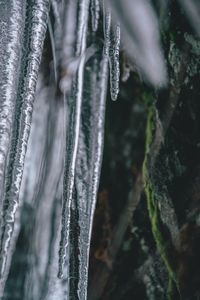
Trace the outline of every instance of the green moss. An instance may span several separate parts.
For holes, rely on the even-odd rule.
[[[151,173],[152,171],[149,163],[151,159],[151,148],[153,141],[155,132],[156,124],[156,111],[153,105],[152,107],[149,108],[147,123],[146,134],[146,146],[145,157],[143,167],[143,174],[145,187],[145,191],[147,199],[147,204],[149,213],[149,217],[151,222],[152,230],[156,245],[164,262],[168,272],[170,281],[176,282],[176,277],[170,258],[169,250],[169,246],[168,242],[165,237],[162,230],[162,224],[160,218],[159,211],[156,199],[157,198],[157,194],[156,188],[153,183]]]
[[[167,299],[170,300],[175,300],[173,299],[177,300],[179,297],[179,293],[177,289],[177,287],[175,281],[171,278],[169,278],[168,286],[167,295]]]
[[[152,91],[146,89],[146,91],[145,89],[142,93],[142,101],[144,105],[145,105],[147,109],[152,106],[154,102],[154,98],[152,92]]]

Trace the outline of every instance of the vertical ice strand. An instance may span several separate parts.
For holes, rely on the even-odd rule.
[[[103,152],[104,130],[103,124],[105,119],[105,108],[107,92],[108,67],[109,55],[110,42],[111,20],[111,15],[109,10],[103,1],[103,15],[104,37],[104,45],[102,53],[102,57],[100,67],[100,71],[98,75],[99,79],[98,86],[98,95],[97,93],[98,108],[96,111],[97,122],[95,128],[95,139],[93,142],[93,170],[92,174],[93,174],[91,189],[91,203],[88,207],[88,214],[91,215],[90,221],[89,234],[89,242],[90,244],[92,230],[92,226],[95,208],[98,189],[102,159]]]
[[[10,261],[14,245],[14,241],[11,243],[15,222],[15,215],[19,205],[18,201],[23,171],[24,162],[29,134],[30,130],[35,91],[41,56],[42,55],[43,43],[46,32],[49,3],[47,0],[38,0],[33,2],[31,0],[29,7],[27,5],[26,19],[27,23],[24,28],[22,45],[23,53],[23,57],[21,62],[18,86],[16,88],[17,93],[16,97],[15,118],[13,126],[12,139],[10,146],[9,158],[6,176],[5,189],[3,197],[3,213],[1,233],[0,255],[1,259],[0,267],[1,279],[3,283],[8,272],[9,265],[6,260]],[[17,20],[17,15],[14,19]]]
[[[120,45],[120,25],[114,23],[113,26],[111,33],[111,44],[109,53],[109,57],[110,77],[110,88],[111,98],[113,101],[117,100],[118,95],[119,91],[120,71],[119,57]]]
[[[20,69],[20,65],[22,57],[22,48],[23,32],[25,24],[25,1],[15,0],[1,3],[0,16],[0,78],[1,82],[0,91],[0,99],[1,97],[0,106],[0,197],[1,219],[2,223],[3,200],[3,196],[5,188],[5,181],[6,169],[9,157],[9,152],[12,136],[14,119],[15,117],[15,110],[17,94],[17,88],[19,83]]]
[[[91,0],[90,8],[91,12],[91,18],[92,28],[93,32],[96,32],[98,28],[100,15],[100,0]]]
[[[149,0],[121,0],[117,1],[113,0],[108,0],[111,7],[115,22],[120,22],[120,26],[122,34],[122,42],[128,56],[139,69],[145,80],[155,86],[165,86],[167,82],[167,73],[162,51],[160,40],[159,24],[153,8]]]
[[[61,278],[63,277],[63,271],[66,260],[66,255],[67,249],[69,245],[69,233],[71,225],[71,207],[73,194],[75,173],[75,168],[77,152],[79,134],[80,128],[80,122],[82,99],[83,80],[84,68],[84,59],[81,59],[76,73],[72,83],[72,90],[68,99],[69,117],[67,129],[67,142],[66,146],[65,167],[63,189],[63,198],[62,221],[61,240],[60,244],[59,263],[59,272],[58,276]],[[79,59],[84,53],[86,49],[87,27],[88,22],[89,0],[80,0],[78,3],[78,22],[76,32],[75,56]]]
[[[60,31],[56,34],[61,35],[62,39],[60,42],[59,64],[61,69],[60,80],[59,84],[61,91],[64,95],[64,97],[69,97],[72,87],[72,81],[77,70],[77,62],[80,58],[80,54],[76,57],[77,29],[77,19],[78,1],[69,0],[65,3],[64,8],[63,15],[62,13],[63,27],[61,24]],[[57,26],[56,27],[58,30]]]
[[[119,91],[120,69],[119,61],[120,41],[120,27],[119,23],[115,21],[116,20],[112,18],[112,11],[108,3],[104,3],[104,40],[105,44],[104,51],[106,55],[107,55],[109,60],[110,80],[110,90],[111,98],[114,102],[117,99]]]
[[[104,36],[105,38],[104,45],[87,63],[85,67],[84,86],[80,131],[76,167],[75,190],[75,196],[74,206],[78,209],[78,213],[74,215],[73,223],[77,224],[78,232],[73,232],[72,252],[77,254],[72,257],[71,270],[71,274],[73,283],[70,290],[70,296],[73,300],[77,298],[83,300],[87,300],[87,290],[90,246],[93,221],[99,183],[100,173],[102,161],[104,133],[105,108],[107,92],[108,69],[108,65],[110,41],[109,36],[110,36],[111,24],[110,12],[104,6]],[[77,244],[79,250],[76,252]]]

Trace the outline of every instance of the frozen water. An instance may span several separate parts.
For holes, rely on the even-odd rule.
[[[32,112],[37,79],[40,62],[46,30],[48,11],[48,1],[38,1],[28,10],[27,14],[30,21],[28,26],[24,27],[25,21],[25,3],[22,1],[10,1],[3,4],[5,11],[4,17],[8,16],[9,9],[12,12],[7,26],[8,34],[5,33],[8,38],[8,44],[6,48],[8,52],[7,58],[8,62],[6,65],[8,66],[5,76],[8,80],[4,87],[8,93],[4,93],[5,100],[3,101],[2,120],[5,121],[5,113],[3,110],[7,109],[6,115],[11,119],[7,121],[6,129],[4,124],[1,128],[6,134],[4,144],[1,153],[9,154],[9,158],[3,158],[4,164],[7,163],[7,170],[4,170],[4,166],[1,169],[2,175],[6,173],[6,178],[4,182],[5,188],[2,188],[3,194],[1,197],[1,202],[4,208],[1,223],[1,232],[0,255],[1,259],[0,270],[1,277],[3,282],[7,275],[8,265],[6,263],[12,253],[11,244],[11,240],[14,228],[15,217],[19,202],[19,194],[23,171],[24,162],[31,123]],[[28,45],[25,39],[26,36],[28,40]],[[14,83],[15,90],[12,92]]]
[[[117,99],[119,93],[120,75],[119,53],[121,40],[119,31],[123,32],[122,45],[125,45],[131,58],[143,72],[144,77],[157,86],[166,82],[166,72],[159,41],[158,26],[154,12],[148,0],[127,0],[119,1],[81,0],[77,1],[47,0],[26,1],[20,0],[0,1],[0,98],[0,206],[1,210],[0,251],[0,299],[3,295],[4,286],[6,282],[5,299],[10,297],[10,291],[17,285],[20,299],[60,300],[73,299],[87,300],[88,273],[90,242],[101,168],[104,136],[105,108],[108,79],[110,75],[110,93],[113,100]],[[43,46],[47,25],[49,33],[51,48],[51,55]],[[22,275],[16,281],[15,265],[24,266]],[[22,236],[27,242],[28,246],[19,244]],[[42,52],[49,58],[41,62]],[[35,107],[34,105],[36,83],[38,84]],[[23,261],[19,261],[19,253],[23,253]],[[49,81],[45,81],[46,69],[49,73],[47,77]],[[38,81],[39,67],[41,67],[40,76]],[[54,77],[52,81],[52,61]],[[124,14],[119,13],[121,7]],[[49,14],[49,3],[51,8]]]
[[[63,278],[63,272],[64,266],[66,259],[66,253],[69,242],[69,234],[71,222],[71,209],[73,193],[74,185],[75,169],[77,152],[79,135],[80,127],[80,122],[82,99],[83,84],[84,66],[84,60],[81,60],[80,64],[78,68],[77,73],[74,79],[72,90],[71,99],[69,108],[70,108],[69,126],[67,128],[67,140],[66,151],[65,164],[64,181],[63,200],[62,223],[61,241],[60,245],[59,268],[59,277]],[[88,16],[89,0],[79,0],[78,14],[77,37],[75,47],[75,56],[80,57],[86,50],[87,26],[88,20]]]
[[[95,33],[97,31],[99,23],[100,11],[100,1],[98,0],[91,0],[91,17],[92,29]]]
[[[114,101],[117,99],[119,91],[120,71],[119,61],[120,41],[120,25],[118,24],[116,24],[111,32],[111,44],[109,53],[110,77],[110,87],[111,97]]]

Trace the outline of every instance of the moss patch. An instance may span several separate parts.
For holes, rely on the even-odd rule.
[[[149,107],[147,123],[146,134],[146,149],[144,162],[143,167],[143,175],[144,179],[145,191],[147,199],[147,203],[152,230],[156,245],[164,262],[168,272],[169,276],[170,286],[173,287],[175,286],[172,283],[177,283],[175,271],[174,270],[172,261],[170,257],[170,250],[169,243],[163,231],[162,224],[159,211],[157,198],[158,194],[157,187],[154,183],[154,166],[151,166],[152,152],[152,147],[156,130],[156,110],[154,106],[151,107]],[[172,299],[170,295],[172,294],[171,287],[168,291],[168,298]]]

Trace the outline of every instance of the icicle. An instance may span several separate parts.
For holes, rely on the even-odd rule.
[[[93,154],[94,154],[93,177],[91,205],[88,212],[90,216],[89,241],[89,245],[90,244],[92,228],[94,214],[96,203],[96,199],[98,190],[100,174],[102,159],[103,152],[104,130],[105,107],[107,92],[108,67],[108,61],[110,42],[109,38],[111,29],[111,19],[110,12],[106,8],[105,3],[103,8],[104,18],[104,33],[105,37],[104,52],[103,57],[101,62],[101,66],[99,76],[100,76],[99,85],[99,95],[98,114],[95,137],[97,138],[93,145],[95,146]],[[88,249],[88,256],[89,254],[89,247]]]
[[[80,275],[79,284],[78,282],[79,299],[87,300],[87,285],[88,279],[89,257],[90,245],[92,230],[93,221],[96,203],[98,189],[99,185],[100,173],[102,161],[104,134],[105,104],[107,92],[108,70],[108,57],[104,56],[101,61],[99,71],[97,84],[96,101],[95,101],[91,94],[91,101],[93,101],[92,120],[92,126],[90,127],[90,131],[95,131],[90,133],[91,137],[91,144],[89,149],[87,149],[87,158],[91,165],[88,170],[89,174],[89,180],[85,184],[87,185],[86,190],[86,197],[81,200],[86,202],[80,208],[80,240],[79,244],[80,252]],[[85,206],[86,210],[83,210]],[[87,135],[85,138],[87,139]],[[78,178],[80,179],[80,175]]]
[[[1,235],[1,242],[0,255],[1,259],[0,270],[2,281],[7,276],[8,270],[7,257],[9,260],[12,253],[11,240],[14,228],[15,219],[15,215],[19,204],[18,201],[19,194],[27,145],[30,129],[36,83],[38,74],[44,39],[46,31],[48,10],[49,4],[47,0],[36,0],[31,7],[27,7],[29,19],[27,21],[28,26],[24,30],[24,50],[20,82],[18,86],[18,90],[15,122],[15,130],[13,133],[13,142],[11,146],[6,185],[6,192],[4,196],[5,210],[3,220]]]
[[[81,120],[76,166],[75,191],[75,197],[71,224],[77,224],[71,233],[74,237],[70,241],[70,245],[72,256],[70,259],[70,295],[71,299],[76,299],[87,300],[87,285],[88,279],[89,257],[90,244],[93,220],[99,183],[100,172],[102,157],[103,146],[104,128],[105,103],[107,90],[108,68],[108,58],[98,56],[92,57],[86,66],[85,75],[86,80],[84,86]],[[79,249],[77,254],[77,248]]]
[[[6,168],[11,140],[12,128],[14,119],[14,115],[18,82],[19,82],[20,65],[22,56],[22,49],[21,45],[22,43],[23,31],[25,24],[25,5],[26,1],[18,0],[14,0],[12,1],[6,1],[1,4],[0,33],[0,79],[1,83],[0,90],[0,161],[0,203],[1,215],[2,213],[2,205]]]
[[[164,59],[160,43],[159,30],[159,26],[156,14],[151,4],[148,0],[121,0],[117,1],[113,0],[109,0],[115,20],[120,22],[121,31],[123,32],[122,39],[125,45],[126,51],[132,60],[137,63],[137,65],[143,73],[144,77],[151,83],[156,86],[161,86],[167,84],[167,73]]]
[[[114,102],[116,100],[119,92],[119,88],[120,72],[119,60],[120,40],[120,26],[121,25],[117,24],[113,26],[115,27],[111,33],[111,44],[109,54],[110,75],[110,86],[111,98]]]
[[[114,102],[116,100],[119,92],[119,79],[120,75],[119,60],[120,37],[120,25],[118,24],[113,24],[114,28],[115,29],[111,30],[111,15],[110,8],[105,5],[103,5],[107,7],[105,8],[104,9],[104,37],[105,45],[104,49],[105,55],[109,57],[110,75],[110,88],[111,98]]]
[[[68,63],[75,55],[76,34],[77,24],[76,26],[77,10],[78,5],[77,1],[69,0],[66,5],[65,8],[64,24],[63,33],[62,52],[62,67],[67,68]]]
[[[54,279],[54,282],[61,282],[57,277],[57,273],[52,272],[51,266],[52,260],[58,262],[58,247],[55,252],[55,243],[59,242],[59,236],[55,230],[58,231],[60,220],[60,209],[57,217],[58,211],[54,211],[61,205],[61,197],[57,198],[57,190],[62,181],[63,167],[63,145],[64,141],[63,136],[63,104],[57,96],[51,85],[42,89],[46,90],[37,94],[38,98],[34,110],[35,116],[35,127],[31,134],[33,139],[32,144],[29,144],[29,149],[36,154],[37,162],[32,161],[31,169],[35,171],[35,181],[29,194],[31,198],[27,199],[27,194],[23,195],[25,204],[22,214],[22,222],[23,220],[22,233],[24,230],[24,237],[28,244],[18,246],[18,252],[26,253],[25,258],[22,264],[28,264],[30,268],[26,268],[22,271],[22,275],[26,280],[26,289],[22,289],[23,293],[22,299],[37,299],[44,300],[49,291],[49,281]],[[27,213],[26,209],[29,203],[31,203],[31,209],[28,216],[32,221],[32,226],[28,226],[23,218]],[[34,253],[38,263],[36,265],[34,260],[29,261],[29,257]],[[59,289],[54,293],[60,293],[63,289]],[[36,276],[39,272],[40,277]],[[30,181],[33,178],[28,177]],[[41,142],[41,134],[43,138]]]
[[[58,47],[61,43],[62,24],[61,16],[61,12],[64,12],[64,10],[61,4],[56,0],[51,0],[51,4],[55,21],[55,36],[56,44]]]
[[[104,27],[104,53],[106,60],[109,56],[109,54],[111,39],[110,40],[111,25],[111,14],[110,9],[107,8],[105,4],[104,5],[104,25],[103,23]]]
[[[75,192],[75,197],[72,221],[73,224],[78,224],[78,228],[76,232],[71,232],[74,236],[70,244],[73,255],[70,261],[70,276],[71,280],[70,289],[70,295],[71,299],[76,299],[87,300],[87,285],[88,279],[89,257],[90,245],[93,220],[99,183],[101,165],[102,161],[104,130],[105,106],[107,91],[108,69],[108,64],[110,40],[109,38],[111,28],[110,15],[108,9],[106,11],[104,22],[105,36],[109,37],[105,40],[103,52],[95,55],[86,65],[84,79],[85,77],[80,129],[78,149],[76,165]],[[76,255],[76,248],[80,249]],[[79,212],[75,213],[76,209]]]
[[[91,17],[92,29],[95,33],[97,31],[99,23],[100,7],[100,5],[99,0],[91,0]]]
[[[55,40],[52,26],[51,21],[48,15],[48,29],[50,37],[51,43],[52,54],[53,58],[54,73],[55,79],[56,84],[57,82],[57,77],[58,79],[57,72],[57,64],[58,66],[56,52]]]
[[[79,67],[77,78],[77,83],[75,99],[76,102],[71,113],[70,120],[71,125],[69,129],[67,140],[67,144],[65,166],[64,182],[63,199],[62,224],[61,240],[60,244],[59,267],[59,275],[58,273],[59,278],[63,278],[63,272],[64,266],[66,259],[66,253],[69,242],[70,218],[71,202],[72,202],[74,182],[75,170],[76,157],[78,144],[78,140],[80,124],[81,105],[82,99],[82,76],[84,64],[84,60]]]
[[[1,100],[0,103],[0,209],[1,213],[0,220],[0,228],[2,228],[4,210],[3,207],[3,196],[5,188],[5,181],[6,169],[8,161],[11,138],[13,128],[15,107],[17,92],[17,88],[19,81],[20,67],[22,55],[22,40],[25,23],[25,1],[17,0],[5,1],[1,5],[0,32],[0,79],[1,83],[0,90],[0,96]],[[2,297],[7,274],[3,277],[0,278],[0,298]]]
[[[70,110],[68,126],[66,151],[65,170],[64,178],[63,197],[62,224],[61,237],[59,256],[59,271],[58,275],[61,279],[63,276],[63,271],[66,259],[66,255],[67,249],[69,242],[70,220],[73,191],[74,185],[75,167],[77,151],[79,134],[80,126],[80,121],[82,98],[83,81],[84,67],[84,60],[81,60],[76,77],[74,80],[73,91],[72,90],[73,103],[70,103]],[[76,57],[79,57],[85,52],[86,46],[87,28],[88,18],[89,0],[79,0],[78,21],[77,35],[76,46]]]
[[[65,6],[64,8],[61,2],[56,0],[51,0],[52,13],[53,13],[54,18],[53,34],[53,38],[55,46],[55,54],[57,65],[57,66],[59,65],[60,67],[60,64],[62,57],[61,49],[63,33],[63,23],[64,15],[66,11]]]
[[[89,62],[86,66],[84,76],[85,79],[86,77],[87,87],[86,89],[86,84],[84,85],[82,109],[81,120],[76,166],[75,191],[75,200],[76,210],[78,210],[78,214],[73,214],[71,222],[74,224],[78,224],[79,230],[79,234],[76,233],[75,238],[72,237],[70,244],[71,250],[75,254],[78,242],[79,255],[73,255],[70,259],[70,275],[71,279],[70,288],[70,295],[74,300],[73,296],[79,299],[87,299],[86,292],[87,294],[87,279],[88,257],[88,249],[89,245],[88,240],[88,236],[90,223],[89,219],[88,206],[90,207],[91,203],[91,189],[93,174],[92,170],[93,156],[93,151],[94,129],[96,125],[95,123],[97,119],[95,113],[94,107],[98,99],[97,90],[97,75],[100,67],[99,62],[95,64],[95,61],[93,64]],[[98,111],[98,107],[95,107],[96,111]],[[94,60],[92,57],[92,63]]]
[[[62,70],[60,84],[60,88],[63,94],[68,94],[71,88],[72,83],[72,79],[73,79],[78,67],[78,65],[77,61],[79,58],[75,57],[76,39],[76,30],[77,8],[78,4],[77,1],[71,0],[70,0],[66,3],[65,7],[63,35],[62,48],[61,52],[62,54],[60,60],[61,58],[61,66]]]

